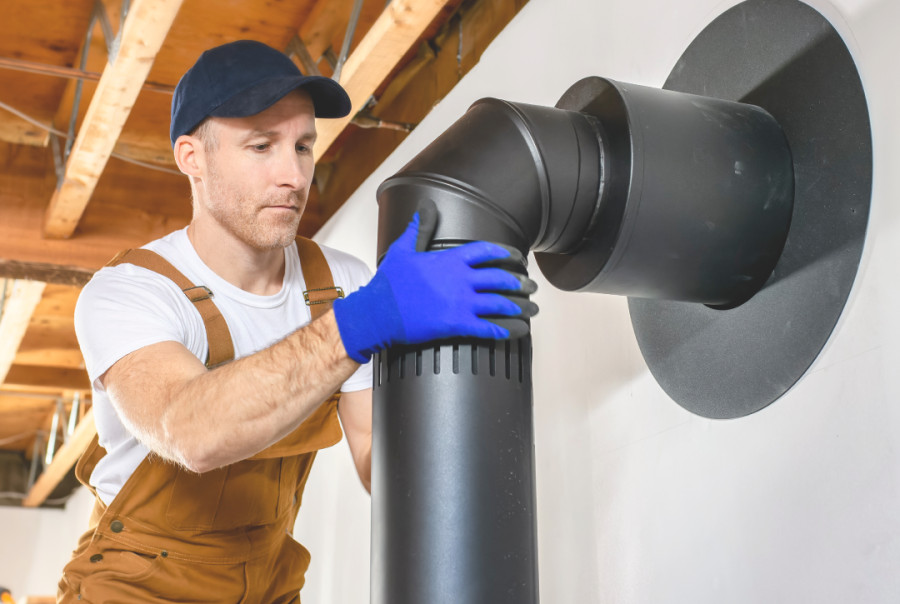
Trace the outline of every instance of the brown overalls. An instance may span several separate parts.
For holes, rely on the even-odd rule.
[[[338,393],[327,400],[290,435],[249,459],[199,475],[150,454],[134,472],[108,507],[97,497],[88,530],[81,538],[59,584],[59,603],[123,603],[156,602],[271,604],[297,602],[311,554],[291,536],[305,485],[317,450],[336,444],[343,438],[337,415]],[[204,286],[195,286],[162,257],[148,250],[125,250],[107,266],[129,263],[160,273],[178,284],[200,312],[207,330],[210,367],[233,359],[234,349],[227,326]],[[313,320],[331,308],[331,301],[344,294],[334,284],[330,268],[316,243],[299,237],[297,243]],[[106,453],[95,436],[75,468],[78,479],[96,494],[88,481],[97,463]]]

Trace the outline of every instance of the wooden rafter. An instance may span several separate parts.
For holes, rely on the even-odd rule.
[[[347,117],[339,119],[317,120],[318,137],[314,149],[314,157],[321,158],[331,145],[359,111],[363,109],[370,96],[377,90],[440,12],[449,0],[393,0],[387,7],[347,60],[341,71],[341,83],[350,97],[353,109]]]
[[[3,387],[8,389],[29,392],[61,392],[67,390],[74,390],[87,391],[91,389],[90,381],[86,372],[80,369],[34,365],[22,365],[12,364],[8,372]]]
[[[59,449],[50,464],[35,482],[27,496],[22,503],[23,507],[36,507],[42,504],[75,464],[90,442],[96,434],[96,428],[93,416],[93,409],[90,409],[76,427],[68,442]]]
[[[25,279],[47,283],[82,287],[91,279],[95,271],[91,269],[86,269],[81,267],[34,262],[24,262],[13,260],[0,259],[0,279]]]
[[[66,238],[72,235],[88,203],[141,89],[148,76],[154,60],[174,20],[183,0],[136,0],[124,24],[119,51],[114,63],[106,65],[67,163],[63,183],[53,194],[45,217],[44,235],[51,238]]]
[[[28,327],[32,314],[40,301],[45,286],[42,282],[22,280],[7,282],[12,284],[12,292],[2,305],[2,315],[0,315],[0,385],[4,382],[11,368],[20,344]]]

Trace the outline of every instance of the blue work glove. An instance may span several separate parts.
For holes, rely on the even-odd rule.
[[[521,252],[486,242],[476,242],[441,251],[425,251],[436,226],[437,212],[433,205],[423,204],[404,233],[391,246],[370,283],[347,297],[334,302],[334,311],[343,344],[349,356],[359,363],[365,363],[374,352],[399,344],[416,344],[453,337],[471,337],[487,339],[502,339],[525,336],[529,330],[528,319],[538,313],[538,307],[526,297],[536,290],[536,284],[528,278],[498,267],[477,267],[486,263],[513,264],[522,262]]]

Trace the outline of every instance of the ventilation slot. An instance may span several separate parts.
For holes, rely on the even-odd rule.
[[[399,356],[399,375],[400,379],[405,379],[405,360],[407,355],[403,351]],[[520,372],[520,382],[521,380],[521,371]],[[519,369],[521,370],[521,364]]]
[[[521,384],[523,381],[523,356],[524,348],[522,339],[517,341],[518,349],[518,379]]]
[[[452,348],[452,370],[454,374],[459,374],[459,345],[454,344]]]
[[[422,376],[422,350],[416,350],[415,355],[415,372],[416,376]]]
[[[510,372],[511,364],[511,345],[508,339],[505,343],[505,375],[506,379],[510,379],[511,375],[511,370]]]
[[[495,343],[491,342],[489,350],[489,368],[490,376],[494,377],[496,373],[496,358]]]
[[[434,374],[436,375],[440,374],[441,370],[441,350],[439,346],[434,347]]]
[[[478,345],[472,345],[472,349],[471,368],[473,375],[478,375]]]

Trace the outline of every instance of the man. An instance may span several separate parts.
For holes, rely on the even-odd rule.
[[[534,283],[497,268],[474,268],[479,264],[509,257],[510,251],[483,241],[441,252],[423,252],[437,220],[433,209],[424,208],[392,247],[373,278],[361,260],[295,237],[314,172],[315,119],[347,116],[352,106],[343,88],[328,78],[303,76],[286,56],[258,42],[239,41],[206,51],[180,81],[173,98],[170,135],[178,168],[191,180],[194,218],[187,228],[117,257],[84,288],[76,309],[76,328],[92,383],[98,436],[78,464],[77,474],[98,496],[89,532],[85,534],[60,580],[60,602],[297,602],[311,555],[290,536],[316,450],[336,444],[344,432],[363,486],[370,489],[372,353],[392,345],[459,336],[503,339],[509,332],[481,317],[518,317],[523,323],[537,308],[491,292],[531,293]]]

